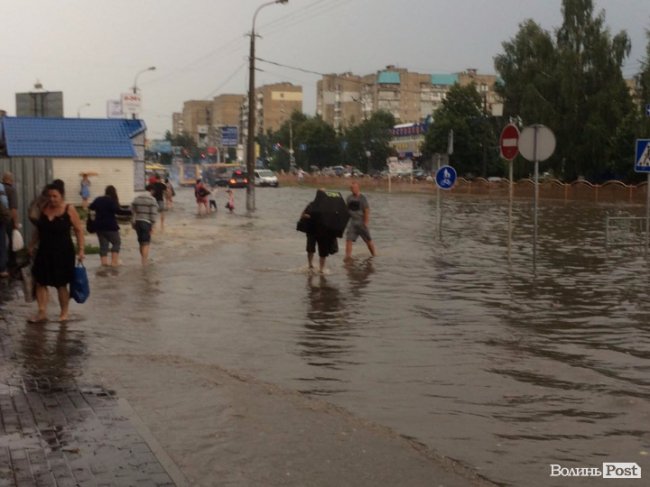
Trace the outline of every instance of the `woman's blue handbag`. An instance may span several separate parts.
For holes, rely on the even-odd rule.
[[[70,285],[70,294],[76,303],[84,303],[88,299],[90,292],[88,278],[86,269],[82,263],[78,262],[75,266],[73,279]]]

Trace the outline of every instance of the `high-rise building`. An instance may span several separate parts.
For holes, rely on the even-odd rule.
[[[417,123],[425,119],[439,108],[451,86],[457,83],[464,86],[474,82],[483,97],[484,110],[496,116],[502,106],[494,90],[496,76],[477,74],[476,69],[454,74],[421,74],[390,65],[374,74],[361,76],[350,73],[324,75],[317,83],[317,113],[337,130],[354,125],[367,118],[375,111],[383,110],[393,114],[397,123]]]

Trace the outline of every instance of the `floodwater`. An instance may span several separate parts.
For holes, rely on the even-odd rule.
[[[571,467],[599,467],[606,461],[637,462],[650,476],[650,304],[647,298],[649,265],[639,247],[605,249],[605,216],[644,214],[644,208],[541,201],[535,267],[532,258],[532,202],[516,201],[512,213],[512,240],[508,243],[508,201],[442,195],[443,226],[438,230],[435,195],[370,193],[372,234],[380,256],[371,260],[361,240],[354,247],[354,262],[344,266],[341,253],[329,258],[325,276],[307,274],[304,235],[295,231],[297,216],[314,194],[314,189],[286,188],[256,190],[257,210],[252,218],[244,215],[245,190],[237,191],[237,212],[226,214],[222,192],[218,216],[196,219],[189,189],[179,191],[179,206],[167,216],[165,235],[156,237],[152,250],[153,266],[142,270],[135,254],[125,256],[119,275],[95,276],[90,307],[72,310],[86,315],[80,333],[71,325],[73,361],[89,367],[101,356],[146,354],[206,366],[217,366],[328,401],[475,468],[481,475],[505,485],[580,485],[590,479],[550,479],[550,463]],[[194,449],[199,450],[211,440],[201,436],[202,423],[188,418],[184,427]],[[132,369],[134,379],[156,380]]]

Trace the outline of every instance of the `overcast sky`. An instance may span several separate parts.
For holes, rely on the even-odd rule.
[[[0,32],[0,108],[15,115],[15,93],[31,91],[37,79],[47,91],[64,91],[65,116],[75,117],[80,106],[82,117],[106,117],[106,102],[131,89],[137,72],[154,65],[157,71],[140,74],[138,81],[144,104],[142,116],[148,125],[150,138],[162,138],[171,127],[171,113],[181,111],[184,100],[209,99],[221,93],[247,93],[249,37],[253,15],[261,0],[0,0],[0,16],[4,28]],[[340,73],[371,74],[390,64],[421,73],[454,73],[470,68],[494,74],[493,57],[502,51],[501,43],[514,37],[521,22],[530,17],[550,31],[561,24],[561,0],[291,0],[285,5],[271,5],[262,9],[256,20],[257,56],[280,64],[319,73]],[[623,73],[628,78],[639,72],[647,43],[646,30],[650,28],[649,0],[594,0],[597,10],[605,9],[607,25],[613,34],[625,29],[632,40],[632,52]],[[304,112],[315,113],[315,86],[319,75],[259,62],[255,85],[286,81],[304,86]]]

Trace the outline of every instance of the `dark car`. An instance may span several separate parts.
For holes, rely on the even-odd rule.
[[[221,187],[227,187],[230,177],[232,170],[228,168],[222,167],[211,167],[203,170],[202,177],[205,183],[212,187],[216,186]]]
[[[248,178],[247,174],[243,168],[239,168],[241,169],[236,169],[232,170],[228,179],[227,184],[229,188],[242,188],[247,187],[248,183]]]

